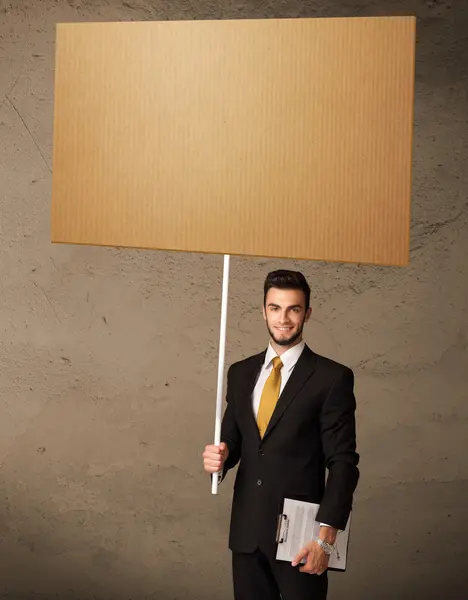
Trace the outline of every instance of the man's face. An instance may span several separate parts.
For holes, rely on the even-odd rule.
[[[270,336],[277,345],[282,346],[292,346],[302,339],[302,333],[304,324],[309,318],[311,313],[311,309],[305,310],[305,293],[301,290],[284,290],[276,288],[271,288],[267,293],[265,305],[263,308],[263,314]]]

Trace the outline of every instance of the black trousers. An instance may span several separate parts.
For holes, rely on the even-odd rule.
[[[328,576],[327,571],[319,576],[300,572],[298,567],[292,567],[290,563],[283,561],[279,561],[258,549],[253,553],[246,554],[232,553],[232,560],[234,595],[235,600],[326,600],[328,587]]]

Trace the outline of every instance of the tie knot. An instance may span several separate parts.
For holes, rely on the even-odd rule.
[[[277,357],[273,358],[273,369],[279,371],[283,366],[283,364],[280,357],[276,356]]]

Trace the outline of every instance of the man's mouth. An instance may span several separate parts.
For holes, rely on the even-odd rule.
[[[292,327],[277,327],[275,328],[279,330],[279,331],[283,331],[284,332],[288,331],[292,329]]]

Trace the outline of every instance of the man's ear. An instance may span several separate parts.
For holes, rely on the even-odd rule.
[[[305,322],[307,322],[309,319],[312,313],[312,309],[313,308],[309,307],[306,312],[305,318]]]

